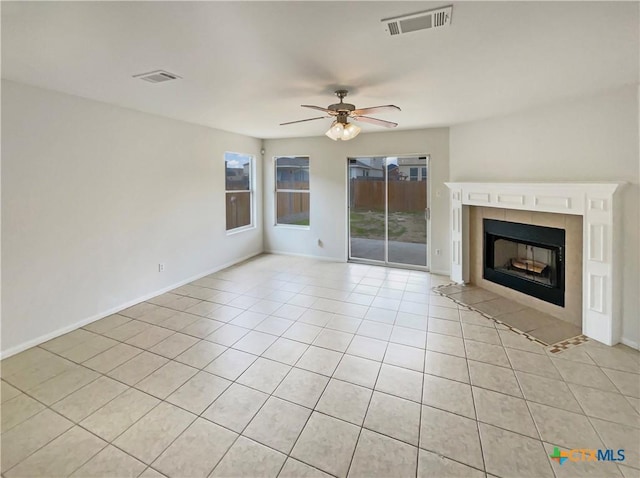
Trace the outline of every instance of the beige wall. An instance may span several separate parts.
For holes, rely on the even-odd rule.
[[[482,207],[470,207],[469,220],[469,227],[470,281],[474,284],[520,303],[551,315],[582,328],[582,216],[546,213]],[[561,307],[489,281],[483,279],[483,218],[565,229],[565,306]]]
[[[627,181],[620,194],[622,230],[621,247],[624,255],[621,292],[623,327],[622,334],[624,342],[637,347],[640,342],[640,232],[638,219],[640,214],[640,182],[638,100],[638,86],[633,85],[595,95],[558,102],[532,110],[503,117],[454,126],[450,129],[451,169],[451,181],[521,181],[525,182],[582,181]]]
[[[449,168],[449,134],[448,127],[422,130],[363,133],[351,141],[332,141],[324,136],[316,137],[264,140],[264,179],[265,250],[290,253],[341,260],[347,259],[347,157],[401,155],[417,153],[430,155],[431,188],[428,199],[431,205],[431,235],[432,239],[430,261],[432,271],[448,274],[450,269],[449,252],[449,207],[448,192],[443,183],[448,180]],[[310,229],[274,226],[274,176],[273,157],[289,155],[310,156],[311,222]],[[318,238],[322,241],[322,247],[317,244]],[[441,251],[440,255],[435,254],[436,248]]]
[[[260,208],[255,229],[229,236],[225,232],[224,151],[250,153],[260,158],[260,140],[181,122],[3,80],[2,89],[2,352],[6,354],[70,329],[124,305],[262,250],[262,225]],[[257,161],[257,197],[261,195],[261,161]],[[167,265],[164,273],[157,272],[160,261]]]

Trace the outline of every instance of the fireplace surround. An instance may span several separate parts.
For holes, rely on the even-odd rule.
[[[469,207],[472,206],[565,214],[581,216],[583,225],[582,230],[583,255],[582,260],[582,330],[585,335],[608,345],[619,343],[621,330],[620,295],[620,281],[621,269],[619,259],[619,214],[616,193],[623,183],[502,183],[452,182],[446,184],[450,191],[451,251],[451,278],[454,282],[462,284],[469,282],[470,261],[469,256]]]

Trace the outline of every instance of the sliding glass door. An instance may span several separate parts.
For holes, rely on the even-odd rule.
[[[428,157],[424,155],[407,157],[369,157],[349,158],[348,163],[349,185],[349,258],[353,260],[374,261],[380,263],[423,267],[427,267],[428,206],[427,201],[428,167]]]

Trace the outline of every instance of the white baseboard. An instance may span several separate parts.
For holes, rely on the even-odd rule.
[[[631,340],[623,337],[620,341],[623,344],[631,348],[638,350],[640,350],[640,343],[636,341]]]
[[[288,256],[301,257],[308,258],[325,261],[340,262],[346,262],[345,258],[330,257],[299,253],[294,253],[286,251],[274,250],[264,250],[265,253],[281,255]]]
[[[40,336],[0,352],[0,359],[4,359],[45,342],[72,331],[78,328],[116,313],[137,304],[162,294],[206,276],[244,261],[263,253],[263,251],[259,251],[234,260],[216,267],[212,269],[180,281],[171,285],[126,302],[110,309],[99,313],[74,323],[70,325]]]
[[[440,270],[432,269],[429,271],[431,274],[438,275],[442,275],[448,277],[450,276],[450,271],[448,270]]]

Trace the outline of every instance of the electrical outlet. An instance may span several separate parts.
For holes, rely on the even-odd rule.
[[[441,254],[441,250],[439,249],[435,249],[435,253],[436,255],[440,255]]]
[[[165,264],[163,263],[159,263],[158,266],[158,271],[160,272],[164,272],[165,270]]]

